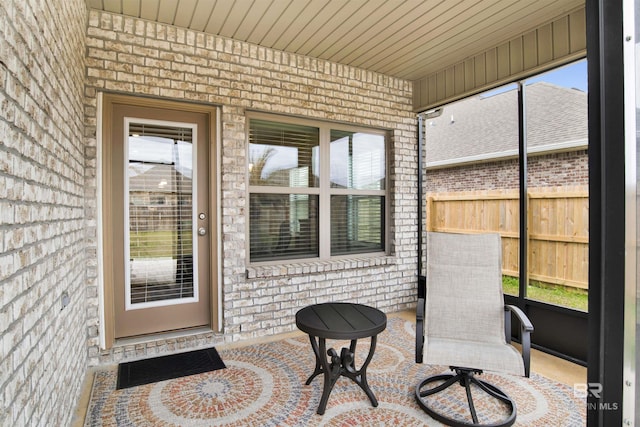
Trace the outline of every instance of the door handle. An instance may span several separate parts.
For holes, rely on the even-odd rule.
[[[199,227],[198,230],[198,235],[201,236],[205,236],[206,234],[206,229],[203,227]]]

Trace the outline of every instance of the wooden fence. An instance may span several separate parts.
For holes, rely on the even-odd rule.
[[[586,186],[572,187],[536,188],[528,190],[528,233],[525,237],[528,241],[528,279],[584,289],[588,289],[588,190]],[[438,193],[427,194],[426,229],[430,231],[465,233],[496,232],[502,236],[503,256],[503,274],[517,277],[519,269],[519,196],[517,190],[500,190],[498,191]]]

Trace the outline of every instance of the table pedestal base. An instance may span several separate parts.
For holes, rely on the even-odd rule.
[[[357,340],[352,340],[349,348],[342,348],[339,356],[333,347],[327,351],[325,338],[317,338],[310,335],[310,341],[316,357],[316,365],[314,371],[306,381],[306,385],[310,384],[314,378],[320,374],[324,374],[323,392],[317,412],[320,415],[324,414],[329,396],[333,387],[340,376],[344,376],[354,381],[366,394],[374,407],[378,407],[378,402],[368,384],[366,374],[366,370],[373,356],[376,344],[376,336],[371,336],[371,343],[368,355],[365,361],[358,370],[355,366],[355,355]],[[329,355],[330,361],[327,358]]]

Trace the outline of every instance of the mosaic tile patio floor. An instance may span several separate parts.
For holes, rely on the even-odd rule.
[[[322,391],[322,376],[317,377],[308,387],[303,384],[314,368],[314,358],[307,336],[219,351],[227,369],[116,391],[116,373],[112,371],[97,371],[85,422],[86,426],[363,426],[437,426],[441,424],[425,415],[414,400],[414,390],[418,382],[427,376],[448,371],[446,367],[418,365],[414,362],[414,323],[394,318],[389,320],[387,329],[380,335],[374,358],[368,370],[369,383],[379,402],[379,406],[374,408],[362,390],[347,378],[340,378],[333,389],[324,415],[317,415],[316,411]],[[585,426],[585,401],[573,396],[573,388],[535,374],[530,378],[520,378],[484,373],[483,378],[500,387],[516,401],[518,414],[515,426]],[[453,412],[460,412],[466,402],[462,387],[455,387],[459,392],[440,398],[439,403]],[[502,410],[480,399],[477,405],[479,412],[495,415]],[[368,340],[358,341],[357,361],[362,361],[368,349]],[[338,350],[347,342],[327,342]]]

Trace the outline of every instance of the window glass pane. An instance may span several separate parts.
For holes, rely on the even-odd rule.
[[[279,123],[261,120],[251,119],[249,134],[249,168],[250,186],[261,186],[296,187],[301,188],[318,187],[319,167],[319,128],[293,124]]]
[[[250,194],[250,258],[251,262],[274,260],[318,257],[319,253],[318,226],[318,196],[302,194],[254,194]]]
[[[518,154],[519,148],[518,93],[516,85],[511,84],[446,105],[425,115],[425,181],[427,205],[426,226],[428,231],[463,233],[478,233],[485,232],[500,233],[502,242],[502,254],[503,288],[505,293],[518,295],[519,255],[519,171]]]
[[[381,135],[335,130],[331,130],[330,159],[330,179],[332,188],[339,188],[373,190],[385,190],[385,138]]]
[[[352,254],[384,250],[384,197],[378,196],[334,195],[331,199],[331,255]]]
[[[128,217],[129,252],[127,259],[130,292],[127,297],[132,305],[155,301],[194,297],[192,217],[192,195],[193,191],[192,172],[192,129],[188,128],[136,123],[129,123],[127,180],[129,204]]]
[[[386,143],[384,134],[331,130],[330,124],[319,123],[317,127],[250,118],[249,127],[248,167],[250,187],[249,225],[250,229],[250,262],[271,261],[304,258],[326,258],[335,255],[384,251],[385,225]],[[319,223],[331,224],[331,230],[319,230]],[[320,177],[320,164],[324,164],[323,170],[330,173]],[[321,200],[327,202],[328,206],[320,206]],[[324,192],[333,193],[333,198]]]
[[[528,79],[524,85],[527,145],[528,234],[528,285],[526,289],[527,298],[584,311],[588,310],[588,240],[589,236],[588,169],[588,133],[587,62],[583,60]]]

